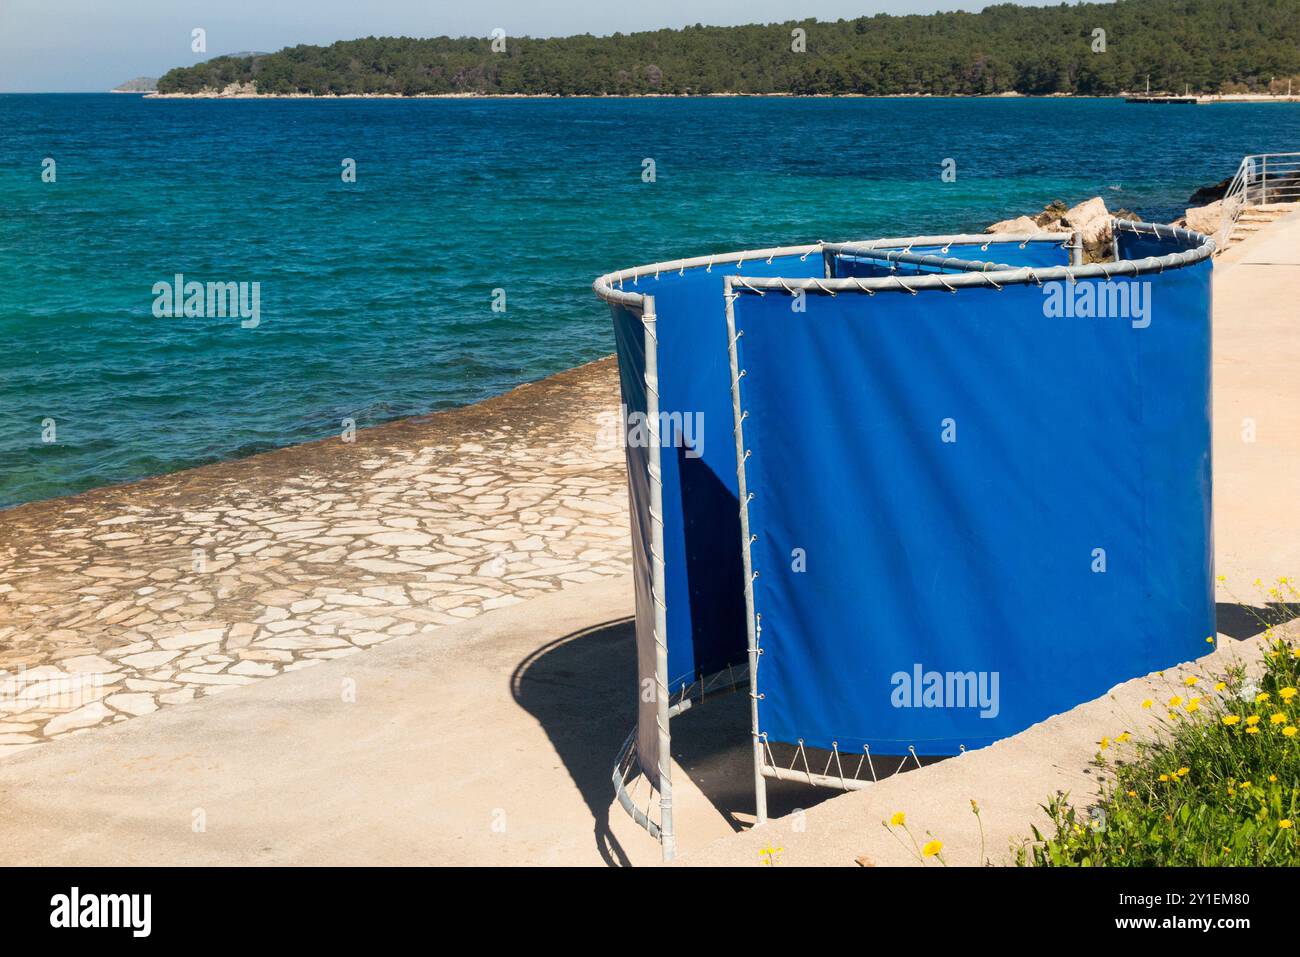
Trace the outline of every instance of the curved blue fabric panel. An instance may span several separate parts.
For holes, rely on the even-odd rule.
[[[919,293],[808,295],[801,313],[784,293],[740,294],[734,305],[747,450],[755,609],[761,623],[760,728],[772,740],[854,752],[947,754],[988,744],[1101,694],[1123,680],[1196,657],[1214,631],[1210,457],[1210,263],[1117,281]]]
[[[727,275],[804,277],[823,276],[824,264],[820,252],[805,257],[791,256],[701,267],[641,277],[637,284],[625,283],[624,290],[654,296],[657,321],[660,407],[663,418],[661,461],[663,481],[665,584],[670,690],[675,691],[704,675],[746,661],[746,638],[740,529],[723,280]],[[620,345],[619,361],[626,399],[628,377],[644,380],[644,362]],[[651,633],[643,628],[638,600],[638,656],[645,656]],[[638,567],[637,578],[649,581],[649,567]],[[649,512],[634,496],[633,513]]]
[[[1172,235],[1157,236],[1147,231],[1135,232],[1121,227],[1116,234],[1119,247],[1119,258],[1123,260],[1132,260],[1164,255],[1173,252],[1193,248],[1194,243],[1190,240]]]

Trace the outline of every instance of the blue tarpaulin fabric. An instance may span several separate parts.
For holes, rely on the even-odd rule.
[[[734,303],[746,445],[755,611],[761,618],[758,723],[770,740],[852,752],[942,755],[983,746],[1103,693],[1120,681],[1196,657],[1214,631],[1210,458],[1210,264],[1115,281],[1126,293],[1099,281],[960,290],[806,297],[805,312],[792,311],[789,295],[741,293]],[[1147,303],[1147,316],[1087,317],[1080,308],[1088,284],[1094,302]],[[1051,315],[1050,295],[1073,297],[1069,315]]]
[[[1177,236],[1171,230],[1167,233],[1160,235],[1144,231],[1137,231],[1121,228],[1116,233],[1119,249],[1119,259],[1124,260],[1134,260],[1165,255],[1171,252],[1192,248],[1190,242]]]
[[[888,753],[944,754],[985,744],[1104,691],[1119,680],[1194,656],[1213,629],[1209,504],[1209,266],[1150,275],[1153,321],[1143,329],[1118,319],[1045,318],[1038,286],[918,293],[806,295],[806,312],[791,312],[789,295],[743,293],[735,303],[744,378],[751,522],[754,528],[755,608],[762,615],[761,726],[771,740]],[[724,276],[822,277],[826,263],[815,253],[672,270],[626,282],[622,289],[654,297],[659,385],[668,687],[674,693],[706,674],[746,661],[746,622]],[[637,622],[640,765],[655,784],[659,757],[655,702],[641,693],[656,676],[648,456],[635,418],[646,413],[644,324],[636,310],[612,305],[627,446]],[[1058,242],[1008,243],[913,246],[910,251],[1017,265],[1065,265],[1070,251]],[[998,708],[925,708],[927,675],[968,675],[998,683]],[[1141,257],[1179,249],[1147,235],[1121,236],[1121,248]],[[881,275],[867,259],[836,257],[836,275]],[[900,708],[897,675],[920,667],[917,692]],[[957,442],[939,442],[943,419],[955,421]],[[1104,549],[1106,571],[1091,571],[1097,548]],[[802,550],[807,570],[794,572],[795,550]]]

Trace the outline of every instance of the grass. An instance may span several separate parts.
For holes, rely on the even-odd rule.
[[[1300,595],[1286,578],[1269,591],[1276,620],[1262,621],[1268,646],[1261,673],[1251,678],[1239,664],[1220,675],[1190,675],[1163,700],[1144,700],[1139,707],[1158,713],[1159,730],[1152,740],[1138,740],[1125,730],[1100,741],[1097,764],[1112,774],[1095,806],[1082,810],[1070,805],[1067,794],[1057,794],[1043,806],[1052,824],[1050,837],[1033,827],[1033,838],[1014,849],[1018,865],[1045,866],[1300,866],[1300,665],[1300,647],[1277,632],[1289,602]]]

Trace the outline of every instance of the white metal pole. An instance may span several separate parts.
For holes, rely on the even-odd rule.
[[[748,516],[748,494],[745,470],[745,451],[743,433],[743,413],[740,400],[740,377],[737,335],[733,304],[737,294],[733,290],[731,277],[725,277],[724,282],[725,310],[727,325],[737,467],[739,510],[741,528],[748,650],[751,708],[751,729],[754,764],[755,810],[756,825],[767,821],[766,779],[763,774],[764,757],[759,728],[757,672],[760,658],[753,592],[753,576],[751,550],[751,535]]]
[[[652,599],[654,606],[654,637],[656,649],[656,689],[658,740],[658,771],[660,799],[660,835],[663,859],[670,862],[675,855],[675,837],[672,818],[671,751],[666,624],[663,513],[661,459],[660,410],[657,369],[657,341],[654,296],[646,295],[643,301],[642,319],[644,331],[646,405],[650,439],[648,461],[651,519]]]

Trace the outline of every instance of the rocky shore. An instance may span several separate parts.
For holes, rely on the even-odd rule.
[[[1088,263],[1109,261],[1112,257],[1111,243],[1112,235],[1111,222],[1113,218],[1142,220],[1141,214],[1129,209],[1108,210],[1103,197],[1096,196],[1070,206],[1060,200],[1053,201],[1037,214],[1020,216],[994,223],[985,229],[986,233],[1082,232],[1084,261]],[[1170,224],[1213,236],[1221,228],[1223,215],[1222,200],[1231,183],[1231,178],[1218,183],[1200,187],[1190,196],[1184,214]]]
[[[989,234],[1008,233],[1063,232],[1081,231],[1085,263],[1099,262],[1111,259],[1112,218],[1138,219],[1140,214],[1124,209],[1109,211],[1102,197],[1093,197],[1070,207],[1060,200],[1053,201],[1035,216],[1024,215],[992,224],[984,231]]]

